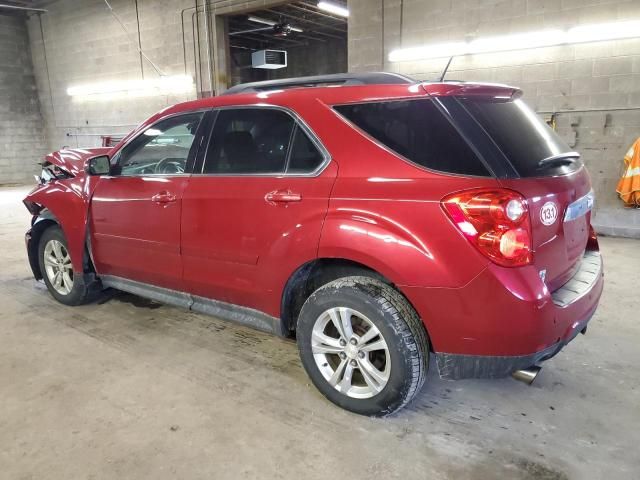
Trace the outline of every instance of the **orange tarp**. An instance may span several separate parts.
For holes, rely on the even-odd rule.
[[[628,151],[624,158],[625,166],[624,172],[617,186],[617,192],[625,205],[630,206],[640,207],[640,138],[638,138]]]

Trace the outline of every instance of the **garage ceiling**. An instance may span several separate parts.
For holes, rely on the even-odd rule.
[[[318,9],[314,2],[306,1],[296,1],[291,3],[242,15],[235,15],[229,16],[229,35],[231,48],[250,49],[255,50],[263,48],[282,48],[306,45],[310,42],[326,42],[334,39],[345,40],[347,33],[347,19]]]

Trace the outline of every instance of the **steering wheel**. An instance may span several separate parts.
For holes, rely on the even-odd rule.
[[[184,165],[182,160],[174,158],[167,157],[160,160],[155,166],[154,173],[159,174],[179,174],[184,173]]]

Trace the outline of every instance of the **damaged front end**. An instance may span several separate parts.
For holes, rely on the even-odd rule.
[[[43,159],[41,175],[35,177],[38,183],[22,202],[32,215],[31,227],[25,236],[26,245],[31,268],[35,278],[39,280],[43,277],[39,265],[38,250],[40,238],[43,232],[52,225],[57,225],[62,229],[67,241],[74,272],[81,273],[85,272],[87,260],[85,254],[88,211],[89,202],[95,183],[91,176],[86,175],[86,166],[89,159],[101,155],[107,155],[111,148],[93,148],[91,149],[66,149],[49,154]]]

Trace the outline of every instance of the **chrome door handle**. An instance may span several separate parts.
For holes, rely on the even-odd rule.
[[[286,191],[274,191],[270,192],[265,195],[265,199],[268,203],[273,204],[284,203],[299,202],[302,200],[302,196],[298,193],[292,192],[288,190]]]
[[[176,200],[176,196],[166,191],[164,191],[152,196],[151,200],[156,203],[161,204],[165,204],[173,202],[177,201]]]

